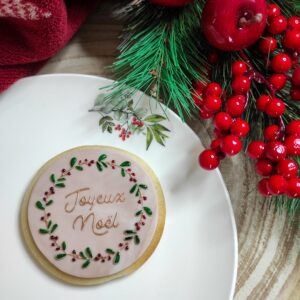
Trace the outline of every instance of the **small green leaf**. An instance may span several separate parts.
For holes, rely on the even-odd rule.
[[[120,166],[123,167],[127,167],[131,166],[131,163],[129,161],[125,161],[121,163]]]
[[[86,257],[82,251],[78,254],[82,257],[80,258],[86,259]]]
[[[61,246],[64,251],[66,250],[66,243],[67,242],[63,241]]]
[[[112,254],[115,254],[115,250],[114,252],[112,249],[108,248],[104,251],[106,251],[106,253],[114,255]]]
[[[105,162],[101,162],[102,166],[104,166],[106,169],[108,167],[106,163]]]
[[[78,158],[74,157],[72,158],[71,158],[70,162],[70,166],[73,167],[74,167],[75,163],[76,165],[77,159]]]
[[[62,182],[66,180],[66,178],[62,177],[56,180],[59,182]]]
[[[146,190],[148,188],[147,185],[141,184],[139,184],[139,188]]]
[[[82,267],[83,269],[88,267],[90,263],[90,260],[86,260],[82,265]]]
[[[151,144],[153,140],[153,134],[151,130],[149,129],[151,128],[147,128],[146,139],[146,150],[148,150],[148,149]]]
[[[132,230],[126,230],[125,229],[124,234],[136,234],[136,232]]]
[[[148,207],[144,206],[146,207],[143,207],[144,210],[147,215],[150,216],[152,215],[152,210]]]
[[[51,219],[48,223],[47,228],[49,229],[51,227],[52,223]]]
[[[146,122],[155,123],[160,122],[165,120],[167,119],[163,116],[156,114],[152,114],[154,115],[151,115],[143,119],[145,120],[142,120]]]
[[[132,240],[133,238],[133,236],[128,236],[124,238],[124,241]]]
[[[58,225],[59,224],[53,224],[52,229],[51,227],[50,233],[52,233],[57,229]]]
[[[114,264],[118,264],[120,260],[120,254],[121,253],[117,252],[114,259]]]
[[[114,120],[113,119],[113,118],[109,116],[106,116],[102,117],[99,121],[99,126],[102,126],[105,122],[110,121]]]
[[[55,187],[62,188],[66,187],[65,186],[65,184],[63,183],[59,183],[55,184]]]
[[[46,206],[51,206],[49,205],[53,204],[54,201],[51,199],[46,203]]]
[[[160,134],[160,132],[158,131],[153,130],[154,137],[157,143],[158,143],[163,146],[164,146],[164,140]]]
[[[93,257],[91,249],[90,249],[88,246],[85,250],[86,255],[91,258]]]
[[[50,179],[52,183],[55,183],[55,175],[53,174],[51,174]]]
[[[142,212],[142,210],[140,210],[134,214],[136,215],[134,216],[139,216]]]
[[[130,189],[130,193],[133,194],[135,191],[137,187],[137,184],[136,184]]]
[[[154,130],[158,132],[165,132],[163,131],[167,132],[170,132],[170,130],[164,126],[160,124],[156,124],[151,126],[153,129]]]
[[[83,171],[84,170],[83,167],[78,165],[79,166],[74,167],[79,171]]]
[[[107,131],[111,134],[113,130],[112,131],[112,127],[109,126],[107,129]]]
[[[140,239],[138,235],[135,235],[134,238],[134,242],[137,246],[140,242]]]
[[[50,232],[46,229],[40,228],[39,231],[39,233],[43,234],[47,234]]]
[[[102,161],[106,159],[107,157],[107,155],[105,154],[103,154],[99,156],[98,161]]]
[[[59,253],[61,254],[57,254],[55,257],[55,259],[59,260],[63,258],[68,254],[65,253]]]
[[[125,177],[126,175],[126,173],[124,169],[122,167],[121,172],[122,177]]]
[[[140,190],[139,187],[136,191],[135,195],[137,198],[140,194]]]
[[[40,201],[37,201],[36,203],[36,207],[41,210],[44,210],[45,209],[43,205]]]
[[[98,160],[96,164],[99,171],[102,172],[103,170],[103,169],[101,164]]]

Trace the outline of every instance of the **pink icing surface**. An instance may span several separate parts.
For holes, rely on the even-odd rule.
[[[158,220],[158,203],[156,191],[150,177],[139,163],[124,153],[116,149],[91,147],[73,149],[54,160],[43,172],[34,184],[28,206],[28,223],[34,241],[37,247],[50,262],[63,272],[77,277],[90,278],[100,277],[114,274],[128,267],[141,257],[153,239]],[[106,256],[105,249],[110,248],[116,250],[120,250],[119,243],[124,243],[124,230],[135,230],[135,222],[139,221],[141,217],[136,217],[135,213],[140,210],[143,205],[151,208],[153,214],[145,220],[145,225],[137,232],[141,242],[137,246],[133,241],[129,242],[129,249],[120,251],[121,257],[119,263],[115,264],[111,261],[102,262],[92,260],[88,268],[82,268],[83,260],[78,259],[72,263],[72,256],[68,255],[59,261],[54,257],[63,250],[56,251],[51,245],[50,235],[38,233],[40,228],[45,228],[45,222],[41,220],[44,212],[36,207],[36,203],[39,199],[43,203],[44,192],[54,185],[50,180],[50,175],[54,174],[59,177],[63,168],[68,169],[71,158],[76,157],[80,159],[97,160],[100,154],[107,154],[106,161],[115,160],[117,165],[125,161],[131,161],[130,169],[136,174],[137,183],[147,185],[148,189],[142,192],[148,199],[139,205],[137,197],[129,192],[134,183],[129,181],[129,176],[121,177],[120,168],[113,169],[109,166],[100,173],[95,164],[89,167],[85,165],[83,171],[72,169],[70,177],[66,175],[65,188],[55,188],[55,193],[48,198],[54,200],[53,204],[46,208],[46,212],[51,214],[49,220],[59,225],[53,234],[59,237],[57,243],[61,244],[64,240],[67,246],[66,253],[71,253],[74,249],[78,253],[89,247],[92,251],[93,256],[99,253]],[[92,206],[88,204],[80,205],[80,200],[82,196],[87,198],[102,195],[114,195],[118,193],[124,193],[125,202],[101,204],[96,203]],[[74,227],[74,220],[79,216],[87,217],[91,213],[95,214],[95,223],[100,219],[106,220],[110,215],[113,219],[117,213],[115,224],[117,227],[97,229],[92,230],[92,216],[88,220],[81,231],[81,220],[77,220]],[[78,198],[76,193],[66,198],[68,194],[83,188],[90,189],[78,193]],[[105,235],[96,235],[106,231]]]

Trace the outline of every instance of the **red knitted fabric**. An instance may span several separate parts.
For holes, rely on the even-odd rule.
[[[17,80],[22,77],[35,74],[44,64],[51,57],[67,43],[83,22],[87,16],[95,6],[97,0],[20,0],[0,0],[0,92],[4,90]]]

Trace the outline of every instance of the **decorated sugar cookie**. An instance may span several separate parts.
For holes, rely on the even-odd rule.
[[[22,209],[22,227],[25,240],[34,257],[53,275],[69,283],[87,285],[101,283],[126,275],[134,271],[142,265],[154,251],[161,237],[165,219],[165,208],[163,194],[159,183],[153,171],[139,158],[132,154],[116,148],[100,146],[87,146],[72,149],[55,157],[45,164],[36,175],[26,193]]]

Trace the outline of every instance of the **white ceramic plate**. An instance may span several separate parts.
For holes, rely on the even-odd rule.
[[[99,115],[87,111],[92,107],[100,87],[108,85],[109,81],[98,77],[75,75],[48,75],[33,77],[21,80],[0,96],[0,237],[0,299],[52,299],[98,299],[117,300],[121,299],[164,300],[201,300],[224,300],[232,298],[236,279],[237,259],[237,240],[235,224],[230,200],[219,171],[208,172],[200,169],[197,162],[198,154],[203,148],[199,139],[174,113],[168,111],[170,121],[167,125],[172,131],[165,147],[155,144],[145,151],[145,136],[134,136],[123,143],[116,135],[102,134],[98,126]],[[91,287],[78,287],[68,285],[50,277],[31,257],[27,251],[21,237],[19,226],[19,217],[20,207],[24,193],[35,172],[49,159],[62,151],[76,146],[94,144],[110,145],[128,150],[140,156],[150,164],[160,180],[165,194],[167,209],[166,225],[161,242],[152,256],[139,270],[127,277],[103,285]]]

